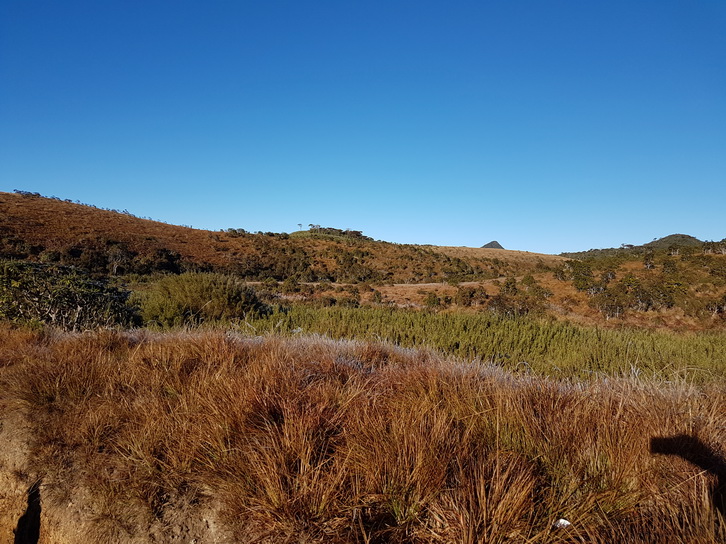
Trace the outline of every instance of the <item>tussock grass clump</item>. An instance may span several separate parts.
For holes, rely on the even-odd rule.
[[[247,337],[219,332],[110,332],[48,336],[3,329],[4,339],[19,347],[18,355],[3,350],[2,392],[31,416],[35,435],[34,470],[48,476],[58,488],[84,487],[92,498],[101,526],[97,539],[122,541],[118,527],[138,526],[141,518],[165,520],[181,503],[192,509],[214,503],[239,542],[643,542],[722,542],[726,537],[723,500],[726,392],[721,382],[699,386],[632,379],[600,378],[585,382],[511,373],[492,365],[464,363],[432,353],[361,341],[335,341],[314,337]],[[553,526],[560,517],[572,522],[568,529]]]

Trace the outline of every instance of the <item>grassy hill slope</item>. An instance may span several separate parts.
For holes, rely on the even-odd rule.
[[[536,313],[579,323],[617,327],[623,325],[695,330],[723,327],[726,322],[726,244],[719,242],[702,243],[686,235],[672,235],[649,245],[554,256],[505,249],[404,245],[372,240],[359,232],[320,227],[294,233],[250,233],[240,229],[214,232],[142,219],[126,213],[30,194],[0,193],[0,258],[73,266],[88,270],[93,277],[121,278],[143,293],[159,273],[210,272],[229,274],[247,281],[264,283],[262,290],[278,304],[308,303],[320,306],[343,305],[356,307],[362,305],[426,308],[435,311],[494,312],[512,317]]]
[[[0,256],[79,265],[98,273],[147,273],[155,271],[211,270],[235,273],[249,279],[273,278],[281,281],[291,276],[302,281],[375,282],[412,283],[455,279],[459,281],[492,278],[513,274],[523,274],[539,268],[562,264],[562,257],[495,250],[477,250],[394,244],[359,237],[307,232],[290,235],[283,233],[253,233],[232,229],[222,233],[166,224],[136,217],[126,212],[117,212],[31,194],[0,193]]]

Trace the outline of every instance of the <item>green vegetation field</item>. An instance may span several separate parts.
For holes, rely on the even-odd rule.
[[[529,372],[556,377],[590,377],[594,374],[627,376],[631,375],[686,380],[699,382],[724,379],[726,375],[726,336],[722,333],[677,333],[627,329],[618,330],[583,327],[567,323],[535,318],[510,318],[490,313],[439,313],[383,308],[314,308],[297,304],[285,312],[247,321],[239,325],[242,331],[258,334],[271,333],[321,334],[334,338],[351,338],[388,341],[404,347],[427,347],[464,358],[491,362],[513,371]]]

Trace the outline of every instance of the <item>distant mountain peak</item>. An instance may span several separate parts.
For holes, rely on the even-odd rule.
[[[494,240],[482,246],[482,248],[497,249],[504,249],[504,248],[500,243],[495,240]]]

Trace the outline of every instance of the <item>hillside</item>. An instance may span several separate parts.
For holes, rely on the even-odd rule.
[[[652,241],[643,245],[643,247],[655,249],[667,249],[671,247],[701,247],[704,242],[690,235],[678,234],[672,234]]]
[[[99,273],[149,273],[154,271],[211,270],[234,273],[252,280],[296,278],[301,281],[311,281],[416,283],[454,279],[458,281],[484,279],[531,272],[538,267],[554,266],[565,261],[562,257],[501,251],[496,253],[388,243],[334,229],[322,229],[290,235],[285,233],[251,233],[238,229],[216,232],[172,225],[136,217],[126,212],[118,212],[31,194],[0,193],[0,256],[79,265]]]
[[[726,238],[719,242],[709,241],[702,241],[690,235],[678,234],[672,234],[641,245],[623,244],[618,248],[604,248],[575,252],[564,252],[559,255],[573,259],[593,259],[617,257],[622,258],[630,258],[639,256],[649,251],[666,250],[673,252],[700,250],[704,249],[719,252],[726,250]]]
[[[398,244],[373,240],[359,232],[319,226],[294,233],[251,233],[239,228],[216,232],[166,224],[120,212],[27,193],[20,194],[0,193],[0,258],[56,265],[70,265],[88,271],[92,277],[117,279],[141,294],[153,288],[160,275],[187,272],[216,272],[254,283],[269,303],[356,307],[366,305],[446,311],[482,312],[489,311],[509,316],[544,315],[581,324],[619,327],[623,325],[684,330],[722,329],[726,323],[726,243],[701,242],[684,235],[672,235],[643,246],[632,246],[556,256],[501,249]]]
[[[454,543],[505,540],[515,542],[724,542],[722,494],[726,353],[726,249],[719,244],[654,247],[576,260],[501,249],[402,245],[372,240],[358,232],[318,226],[296,233],[213,232],[164,224],[123,213],[40,196],[1,193],[0,206],[0,533],[17,542],[47,542],[326,542]]]

